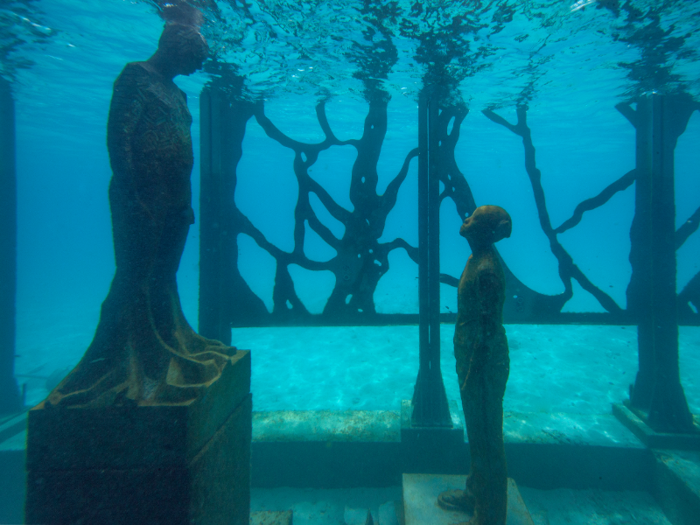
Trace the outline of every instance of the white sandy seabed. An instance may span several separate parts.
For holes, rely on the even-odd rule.
[[[402,399],[411,399],[418,367],[418,330],[416,326],[394,326],[390,327],[248,328],[233,330],[233,341],[239,348],[252,350],[253,366],[253,386],[255,411],[332,409],[337,410],[398,410]],[[626,399],[637,370],[636,328],[623,326],[548,325],[506,325],[512,365],[503,410],[521,413],[546,412],[585,414],[610,413],[611,403]],[[700,414],[700,327],[681,327],[680,346],[682,379],[691,410]],[[441,364],[448,398],[459,401],[452,344],[453,325],[441,325]]]
[[[294,410],[399,410],[401,400],[411,398],[418,368],[418,330],[416,326],[389,326],[385,327],[242,328],[233,330],[233,343],[239,348],[252,350],[252,388],[255,411]],[[630,326],[546,325],[506,325],[510,350],[511,368],[503,410],[521,413],[553,413],[594,414],[609,413],[611,403],[626,399],[637,370],[636,328]],[[19,382],[27,385],[27,404],[32,405],[42,400],[61,377],[76,364],[91,341],[96,323],[87,323],[68,309],[60,333],[28,327],[18,331],[16,370]],[[692,413],[700,414],[700,327],[681,327],[679,340],[681,378]],[[453,325],[441,325],[441,363],[448,399],[459,401],[452,345]]]

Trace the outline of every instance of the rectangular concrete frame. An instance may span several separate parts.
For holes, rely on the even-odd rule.
[[[73,523],[81,519],[87,523],[131,524],[135,523],[248,525],[250,497],[250,455],[252,416],[252,400],[250,392],[250,352],[239,351],[231,364],[225,367],[220,377],[199,400],[182,405],[132,407],[111,407],[103,409],[45,408],[43,403],[29,412],[27,460],[28,475],[26,513],[27,523]]]
[[[467,474],[469,466],[468,445],[463,440],[426,457],[416,457],[416,447],[402,443],[401,411],[319,411],[315,412],[281,411],[253,413],[252,485],[258,487],[355,487],[400,485],[402,472]],[[566,414],[521,414],[506,412],[503,417],[509,473],[519,484],[542,489],[556,488],[654,491],[656,475],[653,454],[611,414],[572,417]],[[9,519],[20,514],[24,498],[24,432],[13,438],[14,445],[0,450],[0,459],[6,466],[17,465],[1,473],[8,487],[22,487],[22,493],[0,508],[1,522],[19,523],[22,519]],[[449,470],[442,470],[444,457],[452,458]],[[438,456],[440,465],[425,465]],[[3,461],[11,453],[16,462]]]
[[[469,447],[463,438],[454,440],[454,428],[443,432],[430,432],[415,441],[408,436],[399,411],[326,411],[310,412],[281,411],[254,413],[253,464],[253,487],[293,486],[330,488],[399,485],[404,472],[466,475],[469,469]],[[506,412],[504,416],[505,445],[509,474],[521,484],[540,489],[567,488],[592,488],[606,490],[651,490],[653,457],[649,450],[610,414],[587,416],[574,420],[555,414],[518,414]]]

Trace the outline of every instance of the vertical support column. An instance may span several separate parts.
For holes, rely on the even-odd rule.
[[[652,303],[654,346],[655,380],[648,420],[650,426],[659,432],[685,432],[693,430],[693,421],[680,380],[679,361],[676,284],[675,211],[674,155],[678,137],[684,132],[692,111],[685,107],[685,97],[653,95],[652,100],[652,127],[653,143],[651,181]]]
[[[23,407],[14,375],[15,341],[16,258],[17,220],[15,148],[15,127],[14,102],[9,82],[0,77],[0,413],[18,411]]]
[[[202,335],[231,344],[231,323],[227,294],[230,290],[225,284],[227,274],[231,272],[230,241],[226,233],[229,222],[226,199],[233,199],[233,193],[226,191],[231,174],[228,169],[225,126],[229,111],[227,96],[215,86],[208,86],[201,92],[200,103],[200,175],[201,179],[200,200],[200,265],[199,288],[199,330]]]
[[[240,100],[233,93],[240,93],[244,79],[231,75],[225,75],[221,80],[222,87],[216,83],[207,86],[202,92],[200,100],[201,144],[200,259],[199,328],[203,336],[218,339],[227,344],[231,344],[231,327],[259,325],[268,314],[264,304],[250,289],[238,271],[238,235],[246,230],[247,219],[238,211],[234,200],[237,177],[236,170],[243,153],[242,146],[248,120],[254,115],[256,107],[253,103]]]
[[[658,432],[689,432],[694,430],[692,415],[689,410],[680,380],[679,364],[676,282],[674,155],[678,137],[684,132],[691,114],[696,106],[688,96],[654,95],[639,102],[636,114],[637,140],[637,168],[639,172],[637,182],[637,213],[640,217],[636,240],[641,243],[640,254],[647,260],[642,263],[638,294],[641,303],[634,307],[639,320],[638,331],[640,367],[631,398],[632,407],[646,413],[647,424]]]
[[[652,301],[652,242],[651,238],[652,204],[651,192],[653,151],[652,116],[652,104],[650,98],[639,99],[635,112],[627,111],[626,115],[636,128],[636,151],[635,212],[630,232],[631,242],[630,261],[634,270],[627,294],[628,309],[637,321],[638,359],[638,370],[634,385],[630,390],[630,402],[632,407],[647,412],[651,404],[654,381],[654,345]]]
[[[437,99],[431,98],[424,91],[419,102],[419,162],[418,187],[419,253],[419,370],[414,392],[411,422],[413,427],[440,427],[451,428],[452,424],[440,367],[439,278],[439,140],[437,128],[439,111]]]

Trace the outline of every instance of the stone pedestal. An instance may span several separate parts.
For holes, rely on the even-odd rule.
[[[663,450],[665,451],[654,451],[654,485],[652,493],[670,522],[675,525],[697,525],[700,514],[700,453],[695,451]]]
[[[250,352],[239,351],[202,398],[183,405],[137,406],[119,406],[97,409],[46,407],[43,402],[29,412],[27,444],[27,488],[26,523],[154,524],[248,525],[250,501],[250,454],[252,427],[252,403],[250,391]]]
[[[464,489],[466,482],[466,476],[451,475],[403,474],[403,493],[405,525],[452,525],[456,523],[467,522],[471,516],[461,512],[443,510],[437,503],[438,495],[445,490]],[[506,525],[533,525],[533,521],[524,503],[514,480],[509,477],[508,482],[508,496]]]

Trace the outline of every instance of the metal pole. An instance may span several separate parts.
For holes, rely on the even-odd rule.
[[[687,95],[654,95],[639,100],[632,119],[637,131],[637,169],[635,219],[631,233],[636,251],[630,257],[637,275],[628,298],[632,300],[629,308],[638,319],[639,370],[631,392],[630,405],[655,430],[661,432],[693,432],[693,421],[680,380],[679,366],[676,279],[676,266],[674,156],[677,139],[684,132],[691,114],[699,106]]]
[[[428,131],[428,103],[427,96],[424,92],[420,97],[418,118],[419,124],[418,197],[419,268],[419,370],[427,369],[429,365],[430,332],[429,305],[429,249],[428,245],[429,225],[428,217],[429,199],[429,154]]]
[[[419,101],[419,151],[418,198],[419,214],[419,370],[414,392],[411,422],[413,427],[436,427],[451,428],[452,424],[440,367],[439,280],[439,173],[438,99],[423,92]]]
[[[652,205],[651,193],[653,145],[652,122],[652,106],[651,99],[647,97],[638,101],[633,120],[636,131],[636,167],[637,175],[635,183],[635,213],[630,233],[632,244],[630,258],[634,270],[628,293],[628,310],[633,314],[637,321],[638,359],[639,366],[634,385],[630,393],[630,400],[632,407],[646,411],[650,408],[654,381],[654,339],[652,303],[652,243],[651,239]]]
[[[227,222],[226,206],[221,202],[226,195],[224,190],[227,167],[224,159],[225,147],[225,131],[224,127],[228,114],[228,105],[225,95],[216,87],[208,86],[202,91],[200,99],[200,176],[201,180],[200,201],[200,266],[199,299],[199,331],[203,335],[231,345],[231,321],[228,317],[226,289],[223,285],[227,270],[225,258],[226,250],[225,243],[230,241],[225,234]]]
[[[428,111],[429,129],[428,127],[429,161],[428,194],[428,265],[429,323],[430,357],[429,366],[431,371],[435,371],[439,384],[443,385],[440,369],[440,286],[439,277],[440,271],[439,244],[439,209],[440,205],[439,194],[439,150],[440,146],[438,132],[438,121],[439,113],[437,99],[429,104]]]

